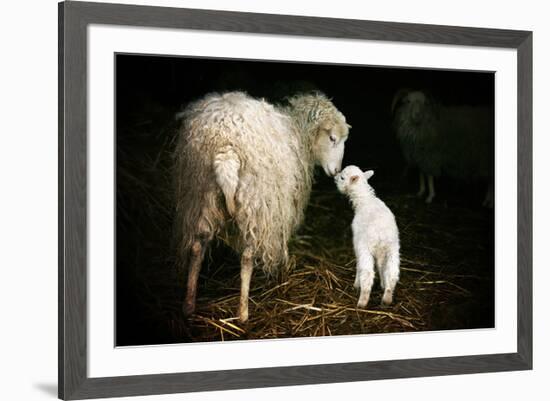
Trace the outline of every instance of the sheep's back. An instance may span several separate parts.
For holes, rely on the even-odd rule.
[[[286,259],[287,255],[286,243],[295,228],[301,221],[311,186],[311,182],[298,136],[290,118],[262,100],[253,99],[242,93],[229,93],[222,95],[211,95],[189,106],[184,115],[185,120],[181,140],[185,142],[181,150],[187,161],[186,170],[194,173],[180,172],[181,177],[195,193],[188,201],[197,203],[198,199],[213,198],[217,200],[212,208],[219,212],[224,206],[219,188],[214,185],[212,166],[215,156],[229,148],[236,153],[240,161],[239,182],[235,196],[237,209],[234,221],[238,228],[237,234],[225,238],[237,251],[248,245],[256,251],[266,270]]]

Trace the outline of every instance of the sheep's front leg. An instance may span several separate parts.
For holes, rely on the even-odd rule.
[[[360,293],[358,302],[356,307],[362,308],[366,307],[369,301],[370,295],[374,280],[374,260],[371,254],[367,251],[363,251],[358,259],[357,272],[359,278],[360,288]]]
[[[248,312],[248,303],[250,283],[253,270],[253,254],[251,248],[246,248],[241,257],[241,285],[240,304],[239,317],[240,321],[244,323],[248,320],[249,313]]]
[[[419,189],[417,193],[417,197],[422,197],[425,191],[425,175],[420,170],[419,175]]]
[[[191,247],[191,256],[188,271],[187,291],[183,311],[185,316],[189,316],[193,314],[195,310],[196,302],[197,283],[205,252],[207,246],[205,242],[195,241]]]
[[[428,196],[425,201],[426,203],[430,204],[435,196],[434,179],[433,175],[428,175]]]

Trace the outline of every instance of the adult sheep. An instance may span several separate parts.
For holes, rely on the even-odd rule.
[[[231,92],[223,94],[210,94],[191,104],[179,115],[183,120],[177,144],[175,173],[178,234],[178,248],[182,262],[188,269],[187,292],[183,310],[187,316],[194,312],[198,277],[206,249],[213,238],[219,236],[241,255],[241,288],[239,318],[244,323],[248,318],[248,295],[253,266],[259,262],[266,273],[272,273],[288,259],[287,242],[301,222],[310,196],[315,165],[320,165],[328,176],[335,176],[340,170],[349,127],[343,114],[322,93],[302,94],[288,99],[288,106],[275,107],[262,99],[255,99],[242,92]]]
[[[400,90],[394,97],[392,103],[393,125],[404,156],[409,165],[418,168],[420,181],[419,197],[424,195],[427,180],[428,188],[427,203],[431,203],[435,195],[434,177],[445,176],[461,180],[486,180],[489,184],[483,205],[493,207],[493,178],[494,174],[493,139],[494,126],[492,110],[488,107],[476,106],[445,106],[438,103],[425,92],[416,90]]]

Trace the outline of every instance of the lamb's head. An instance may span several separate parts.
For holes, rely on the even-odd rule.
[[[350,195],[360,190],[367,190],[371,193],[373,191],[368,182],[368,180],[374,175],[374,171],[370,170],[363,172],[359,167],[351,165],[344,168],[341,172],[336,175],[334,179],[337,187],[340,192],[347,195]]]
[[[421,124],[426,113],[426,110],[430,103],[429,99],[426,93],[420,91],[400,90],[394,97],[392,104],[392,113],[399,111],[403,113],[403,117],[411,124],[417,125]]]
[[[348,137],[350,126],[346,121],[345,117],[326,96],[321,93],[317,92],[312,94],[300,95],[293,98],[289,99],[294,115],[297,116],[298,123],[309,137],[314,164],[322,167],[326,175],[331,176],[335,175],[340,171],[344,153],[345,143]]]

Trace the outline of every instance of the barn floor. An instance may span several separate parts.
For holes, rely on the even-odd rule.
[[[485,232],[486,213],[457,208],[453,210],[440,205],[418,207],[418,200],[405,197],[388,197],[387,202],[396,215],[401,232],[402,250],[401,279],[396,291],[394,305],[388,308],[380,308],[381,291],[376,281],[368,309],[356,309],[357,291],[353,288],[355,264],[349,225],[353,216],[349,204],[333,190],[314,192],[308,212],[305,226],[291,244],[292,263],[277,280],[266,281],[260,272],[254,277],[250,301],[250,321],[243,326],[234,318],[238,310],[239,292],[239,268],[234,262],[204,270],[196,315],[188,321],[191,340],[198,341],[316,336],[489,327],[493,326],[493,272],[487,269],[487,251],[493,247],[483,236]],[[342,210],[341,216],[334,216],[337,210]]]
[[[187,320],[181,313],[185,284],[184,274],[175,267],[165,242],[135,243],[133,263],[129,264],[119,259],[117,306],[117,343],[121,345],[321,336],[457,329],[489,328],[494,326],[493,211],[470,204],[450,204],[441,200],[429,206],[413,196],[387,192],[379,195],[396,214],[401,238],[401,278],[396,290],[393,306],[379,307],[381,292],[376,280],[368,309],[356,309],[357,291],[353,288],[355,265],[350,226],[353,215],[347,200],[335,191],[329,179],[321,179],[312,194],[304,225],[290,245],[291,261],[278,277],[266,278],[259,268],[253,276],[250,295],[250,321],[242,325],[237,318],[240,287],[238,257],[223,246],[215,246],[206,259],[200,275],[196,314]]]

